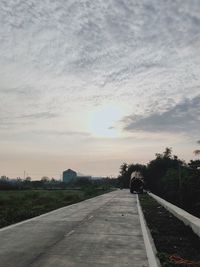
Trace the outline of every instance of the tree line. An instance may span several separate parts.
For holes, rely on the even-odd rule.
[[[1,176],[0,179],[0,190],[19,190],[40,189],[68,189],[72,188],[79,189],[79,188],[98,187],[104,188],[117,187],[118,185],[118,180],[116,179],[104,178],[92,180],[86,179],[76,179],[68,183],[63,182],[63,181],[52,178],[51,179],[46,176],[43,177],[39,180],[32,180],[31,177],[27,177],[23,179],[19,177],[15,179],[10,179],[9,177],[5,176]]]

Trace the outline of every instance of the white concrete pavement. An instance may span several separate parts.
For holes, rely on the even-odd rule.
[[[104,266],[115,267],[149,267],[140,224],[136,202],[136,196],[130,194],[128,190],[119,190],[96,197],[70,206],[65,207],[16,225],[0,230],[0,267],[80,267],[100,267]]]

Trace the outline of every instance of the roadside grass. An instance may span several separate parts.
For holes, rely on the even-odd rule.
[[[187,226],[181,221],[174,216],[170,213],[156,201],[153,198],[146,194],[147,195],[140,195],[139,197],[145,219],[149,228],[155,244],[161,264],[164,267],[186,266],[195,267],[200,267],[200,238]]]
[[[106,189],[100,189],[91,187],[78,190],[27,190],[5,191],[0,191],[0,228],[34,217],[61,207],[76,203],[95,196],[111,191],[112,190]]]

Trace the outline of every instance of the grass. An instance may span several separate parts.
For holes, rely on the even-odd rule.
[[[187,226],[185,226],[183,222],[178,219],[170,213],[151,197],[148,195],[140,195],[140,201],[142,208],[147,224],[149,228],[158,252],[158,256],[163,267],[187,266],[194,267],[200,266],[200,238]]]
[[[0,228],[34,217],[55,209],[75,203],[79,202],[92,197],[108,192],[108,190],[92,188],[85,188],[80,190],[27,190],[5,191],[0,191]]]

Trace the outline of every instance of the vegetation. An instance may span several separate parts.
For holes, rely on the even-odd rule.
[[[188,266],[195,267],[200,266],[200,238],[192,232],[191,228],[183,224],[180,220],[175,217],[148,195],[140,195],[140,200],[145,218],[149,228],[158,252],[158,256],[163,267]]]
[[[118,180],[116,179],[105,178],[101,179],[94,180],[82,179],[78,179],[78,178],[68,183],[54,179],[54,178],[50,179],[46,176],[41,178],[41,180],[31,180],[31,177],[26,177],[25,179],[17,178],[15,179],[11,179],[5,176],[1,176],[0,179],[0,190],[20,190],[41,189],[72,189],[70,188],[77,189],[91,187],[97,187],[108,188],[113,186],[116,187],[118,183]]]
[[[200,153],[200,149],[196,149],[194,152],[195,155],[199,155]],[[199,140],[197,142],[200,146],[200,140]]]
[[[34,217],[52,210],[84,200],[104,193],[108,192],[112,189],[108,187],[89,186],[78,190],[73,189],[63,190],[19,190],[11,191],[13,190],[5,191],[0,191],[0,228],[14,223],[22,221],[26,219]]]
[[[95,180],[81,179],[76,179],[70,183],[66,183],[53,179],[55,178],[50,179],[46,176],[41,178],[41,180],[31,180],[31,177],[11,179],[5,176],[0,176],[0,228],[26,219],[31,218],[55,209],[71,204],[108,192],[113,190],[117,186],[118,180],[116,179],[111,179],[107,178]]]
[[[146,189],[150,190],[154,193],[195,215],[196,216],[200,217],[200,160],[191,160],[188,164],[181,160],[175,155],[172,155],[172,148],[167,148],[163,153],[158,153],[155,155],[155,159],[151,160],[147,165],[135,164],[131,164],[123,163],[120,168],[120,174],[118,178],[121,187],[125,188],[129,188],[129,182],[132,171],[140,171],[144,177]]]

